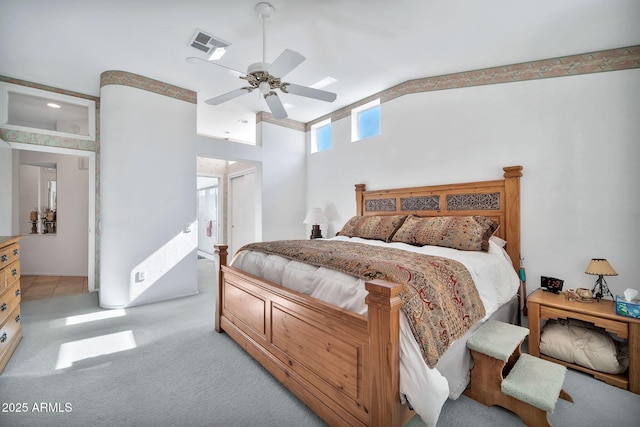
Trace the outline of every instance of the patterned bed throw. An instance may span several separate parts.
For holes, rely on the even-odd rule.
[[[403,290],[400,295],[402,302],[402,306],[426,363],[431,369],[453,341],[464,335],[473,325],[484,317],[485,309],[468,270],[460,262],[446,258],[415,253],[393,248],[382,248],[354,242],[323,240],[287,240],[269,242],[253,243],[245,246],[239,250],[250,250],[273,254],[319,267],[325,267],[367,280],[374,279],[381,279],[403,284]]]

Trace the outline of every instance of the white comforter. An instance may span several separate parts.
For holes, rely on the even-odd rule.
[[[433,369],[428,368],[412,334],[407,320],[401,311],[400,326],[400,390],[425,423],[430,426],[436,425],[442,406],[448,397],[455,399],[463,392],[467,384],[470,359],[466,354],[465,345],[455,341]],[[366,293],[363,280],[334,270],[305,264],[275,255],[268,255],[260,252],[242,251],[232,260],[231,265],[241,270],[321,300],[361,314],[367,314]],[[331,239],[363,243],[378,246],[387,246],[410,251],[454,259],[462,263],[469,271],[475,283],[486,310],[485,320],[502,305],[511,300],[518,290],[519,280],[504,250],[491,240],[488,253],[465,251],[433,246],[416,247],[402,243],[385,243],[381,241],[338,236]]]

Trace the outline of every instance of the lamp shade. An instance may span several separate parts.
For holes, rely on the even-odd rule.
[[[594,258],[590,262],[585,272],[587,274],[593,275],[610,276],[616,276],[617,272],[613,268],[606,259],[601,259]]]
[[[308,213],[303,222],[305,224],[312,224],[327,223],[328,219],[324,213],[320,208],[312,208]]]

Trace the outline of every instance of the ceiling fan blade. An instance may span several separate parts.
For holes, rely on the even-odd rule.
[[[275,92],[272,91],[264,95],[265,100],[272,114],[275,119],[283,119],[288,117],[287,113],[281,101]]]
[[[244,72],[239,71],[221,64],[216,62],[209,61],[202,58],[196,57],[188,57],[187,59],[186,57],[186,62],[194,64],[202,63],[202,62],[219,67],[225,68],[227,70],[231,72],[231,74],[237,77],[244,76],[248,75]]]
[[[313,88],[295,84],[287,83],[282,83],[281,89],[283,92],[292,94],[311,98],[328,102],[334,102],[338,96],[334,93]]]
[[[240,96],[250,92],[254,89],[250,87],[243,87],[207,100],[205,102],[206,104],[213,105],[218,105]]]
[[[273,76],[279,78],[283,77],[290,72],[304,61],[305,57],[299,53],[295,51],[289,49],[285,49],[275,61],[268,67],[267,71]]]

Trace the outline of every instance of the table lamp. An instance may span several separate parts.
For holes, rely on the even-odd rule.
[[[312,208],[308,213],[303,222],[303,223],[308,224],[312,224],[312,228],[310,237],[311,239],[322,238],[322,236],[319,223],[328,223],[328,219],[324,213],[320,208]]]
[[[613,300],[613,296],[611,293],[603,276],[616,276],[617,272],[613,268],[606,259],[601,259],[594,258],[590,262],[585,272],[587,274],[594,275],[598,275],[598,278],[592,290],[593,297],[599,300],[606,295],[610,295]]]

